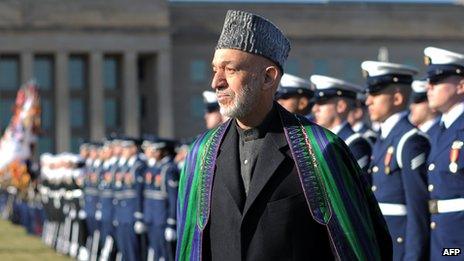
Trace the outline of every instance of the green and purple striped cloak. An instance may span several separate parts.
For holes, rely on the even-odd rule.
[[[367,185],[361,177],[361,171],[344,142],[331,132],[299,116],[292,116],[288,120],[280,113],[286,137],[294,159],[309,209],[314,219],[327,227],[331,241],[334,254],[339,260],[379,260],[384,259],[386,255],[381,250],[379,235],[388,235],[388,231],[377,204]],[[202,241],[203,231],[208,222],[210,212],[211,194],[217,153],[225,133],[231,121],[230,120],[217,128],[206,132],[199,136],[191,146],[181,177],[179,186],[178,209],[178,229],[177,260],[202,260]]]

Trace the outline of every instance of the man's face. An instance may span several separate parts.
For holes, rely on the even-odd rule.
[[[373,94],[368,94],[366,101],[366,105],[368,108],[369,114],[371,121],[384,122],[391,114],[394,108],[394,94],[387,88]]]
[[[206,112],[204,116],[205,122],[207,129],[211,129],[216,127],[222,123],[222,116],[219,111],[215,111],[211,112]]]
[[[337,112],[336,100],[334,99],[327,99],[329,100],[317,101],[315,104],[312,109],[313,114],[316,120],[316,123],[326,128],[331,128],[333,123],[338,115]]]
[[[292,113],[298,113],[299,109],[298,107],[299,101],[298,97],[288,97],[290,98],[283,99],[283,98],[276,101],[288,111]]]
[[[242,118],[252,113],[260,98],[261,90],[261,77],[264,72],[258,58],[254,55],[242,51],[230,49],[219,49],[215,51],[212,63],[213,75],[211,86],[215,89],[220,107],[220,113],[225,116],[233,118]]]
[[[430,109],[427,101],[422,101],[424,102],[416,103],[411,103],[409,107],[410,111],[410,115],[409,118],[412,124],[416,126],[418,126],[422,124],[426,121],[427,121],[429,115],[433,113],[431,109]]]
[[[452,77],[447,77],[435,83],[431,83],[428,85],[427,94],[430,108],[442,112],[446,112],[454,105],[456,101],[458,96],[458,92],[459,78],[451,76]]]

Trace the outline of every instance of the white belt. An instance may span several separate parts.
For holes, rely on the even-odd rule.
[[[433,214],[442,213],[446,213],[464,211],[464,198],[455,198],[457,199],[437,200],[430,200],[429,203],[429,208],[431,213]]]
[[[407,213],[406,205],[402,204],[384,203],[379,203],[379,206],[381,211],[383,215],[388,216],[405,216]]]

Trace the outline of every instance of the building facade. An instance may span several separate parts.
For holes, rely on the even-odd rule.
[[[40,89],[42,100],[42,135],[39,141],[39,152],[76,151],[82,139],[100,139],[113,132],[137,136],[147,133],[168,137],[185,138],[193,137],[204,130],[202,92],[210,87],[211,71],[210,64],[226,11],[230,9],[248,10],[265,16],[277,24],[287,35],[292,43],[292,49],[285,71],[306,78],[315,73],[344,78],[362,84],[360,64],[364,60],[386,60],[414,65],[422,69],[422,49],[430,45],[464,52],[464,21],[460,18],[464,8],[456,4],[342,3],[228,3],[192,1],[114,0],[110,2],[102,0],[43,1],[25,0],[15,1],[7,0],[0,3],[0,128],[4,129],[9,119],[16,92],[20,84],[35,78]]]

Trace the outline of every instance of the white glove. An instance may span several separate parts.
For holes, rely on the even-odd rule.
[[[173,229],[168,227],[168,228],[165,229],[165,233],[164,233],[166,241],[168,242],[172,242],[176,240],[177,236],[176,235],[176,230]]]
[[[101,210],[96,210],[95,215],[95,219],[98,221],[100,221],[102,217],[102,214]]]
[[[141,234],[145,232],[146,231],[146,227],[144,223],[140,221],[136,221],[134,225],[134,230],[136,233],[137,234]]]

